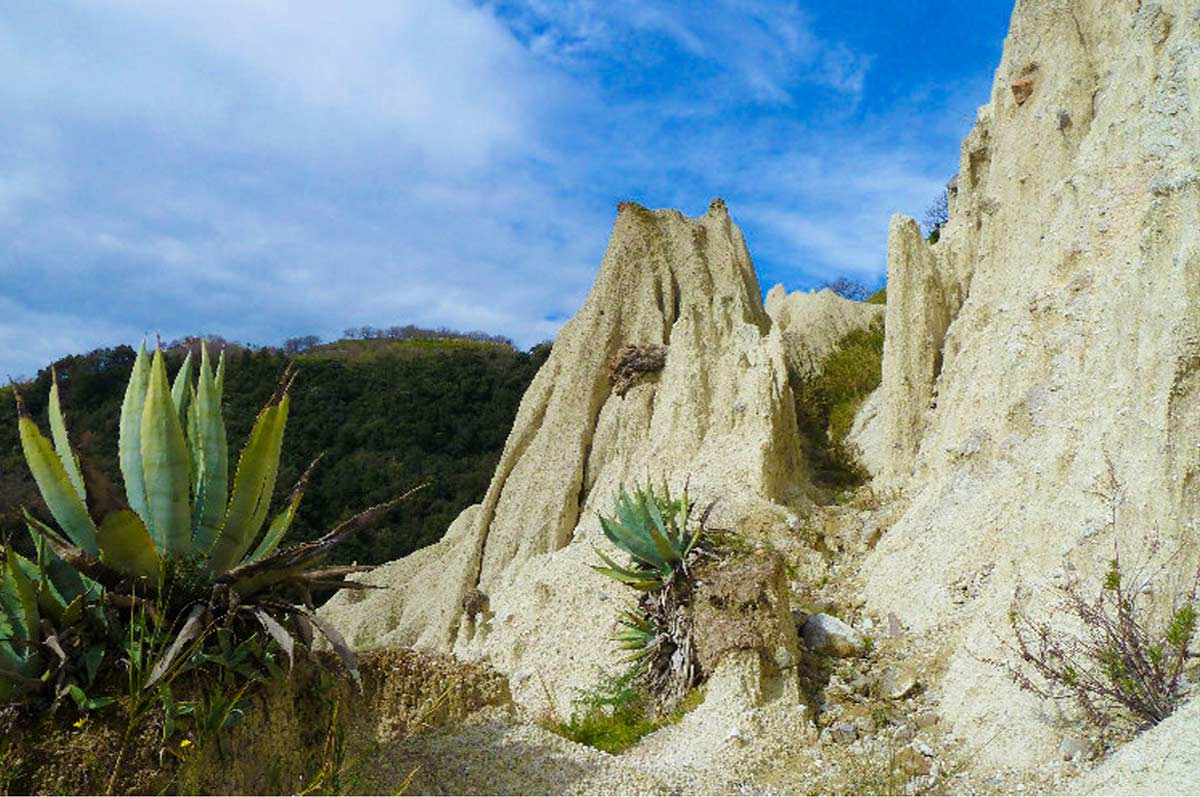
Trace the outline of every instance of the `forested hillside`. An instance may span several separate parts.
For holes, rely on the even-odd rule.
[[[549,351],[547,344],[525,353],[504,345],[466,340],[376,340],[344,340],[295,355],[298,371],[275,497],[281,501],[310,460],[324,452],[290,536],[293,540],[310,539],[358,511],[428,481],[430,486],[388,516],[377,528],[340,548],[339,562],[378,563],[395,559],[438,539],[461,510],[483,496],[515,416],[521,396]],[[69,428],[82,457],[93,461],[118,484],[117,426],[124,389],[136,353],[126,346],[66,358],[55,363]],[[229,350],[224,405],[231,460],[239,453],[259,408],[268,400],[289,358],[281,350],[233,348]],[[11,386],[0,391],[0,535],[24,546],[27,536],[20,513],[24,505],[40,516],[47,516],[22,457]],[[50,369],[20,388],[23,398],[45,431]],[[172,349],[168,361],[172,377],[186,350]]]

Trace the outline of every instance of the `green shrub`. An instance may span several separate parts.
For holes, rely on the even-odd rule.
[[[856,413],[862,403],[881,382],[884,333],[882,322],[865,329],[852,331],[839,340],[832,350],[822,361],[816,373],[799,378],[795,391],[798,424],[813,468],[814,481],[825,487],[843,488],[862,484],[866,475],[857,463],[854,452],[848,448],[846,441]]]
[[[1095,729],[1142,729],[1159,723],[1183,703],[1188,690],[1185,667],[1195,655],[1190,649],[1196,637],[1200,589],[1200,567],[1194,574],[1186,590],[1173,596],[1173,606],[1163,617],[1151,601],[1160,593],[1166,564],[1153,562],[1158,552],[1157,536],[1147,538],[1147,560],[1137,567],[1122,561],[1116,525],[1116,507],[1121,488],[1110,461],[1107,488],[1113,507],[1109,523],[1114,535],[1114,555],[1094,597],[1087,594],[1078,579],[1054,586],[1059,610],[1069,616],[1066,624],[1053,623],[1054,613],[1035,621],[1020,590],[1014,595],[1009,617],[1020,665],[992,662],[1006,670],[1018,686],[1040,697],[1073,702]]]
[[[622,674],[603,678],[597,686],[582,693],[573,703],[573,712],[569,721],[552,726],[552,730],[573,741],[615,754],[625,751],[651,732],[680,721],[685,715],[703,702],[703,693],[699,690],[691,690],[676,706],[673,711],[665,716],[655,716],[652,698],[638,685],[635,672],[631,670]]]

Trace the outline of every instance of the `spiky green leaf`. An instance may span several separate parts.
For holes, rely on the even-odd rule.
[[[222,416],[220,387],[211,370],[206,343],[202,343],[200,371],[195,406],[196,430],[191,440],[192,449],[195,456],[195,475],[194,548],[200,552],[207,552],[212,548],[224,519],[228,497],[228,461],[227,438]],[[221,359],[223,370],[224,356],[222,352]]]
[[[49,420],[55,449],[70,480],[81,500],[87,501],[86,491],[78,460],[71,448],[64,415],[61,408],[60,394],[56,372],[52,367],[51,386],[49,404]]]
[[[297,482],[284,509],[277,514],[256,549],[245,559],[245,563],[253,563],[274,553],[283,538],[294,520],[296,513],[304,495],[304,491],[312,472],[321,457],[317,457],[308,467]]]
[[[162,563],[154,542],[141,519],[132,511],[125,510],[111,513],[105,517],[99,529],[98,542],[100,560],[103,564],[131,577],[146,579],[152,583],[157,583]]]
[[[0,583],[0,606],[12,627],[11,636],[17,640],[32,641],[40,634],[40,618],[35,583],[22,568],[18,561],[19,555],[6,545],[3,579]]]
[[[186,555],[190,551],[191,535],[191,518],[189,502],[189,455],[178,413],[172,401],[163,354],[159,348],[153,358],[141,425],[141,455],[149,519],[145,525],[159,553],[163,558]]]
[[[630,555],[639,562],[649,567],[656,567],[658,556],[651,541],[646,537],[640,537],[636,532],[617,520],[601,515],[599,519],[605,536],[616,546]]]
[[[241,456],[234,476],[232,496],[224,520],[213,547],[210,557],[214,571],[221,574],[236,565],[257,536],[258,529],[252,526],[260,501],[264,500],[263,492],[268,474],[276,471],[278,463],[269,461],[275,448],[275,434],[279,416],[279,404],[270,404],[260,413]],[[264,499],[269,502],[270,494]]]
[[[73,485],[51,443],[42,434],[30,417],[22,416],[19,421],[19,432],[26,460],[44,501],[56,521],[69,538],[79,547],[92,554],[96,553],[95,535],[96,529],[83,500]]]
[[[190,349],[177,373],[171,389],[171,399],[179,419],[181,426],[185,426],[187,422],[188,409],[189,401],[192,395],[191,380],[193,361]]]
[[[141,444],[141,429],[150,371],[150,365],[143,340],[138,351],[124,397],[119,425],[119,459],[126,490],[127,503],[144,521],[149,522],[149,512],[146,497],[145,479],[142,461]]]

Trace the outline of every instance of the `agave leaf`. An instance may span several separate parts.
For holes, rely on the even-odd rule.
[[[323,455],[313,460],[297,482],[284,509],[275,517],[256,549],[245,559],[245,563],[252,563],[274,552],[290,527],[303,497],[304,491],[309,481],[311,474]]]
[[[35,584],[17,561],[18,555],[9,546],[5,546],[5,561],[3,571],[3,579],[0,583],[0,604],[13,626],[13,635],[24,640],[32,640],[40,633],[40,613],[38,608]]]
[[[266,460],[266,467],[258,503],[252,516],[244,540],[244,545],[234,560],[239,562],[259,535],[267,516],[276,485],[284,435],[290,408],[290,397],[285,394],[281,399],[276,409],[276,417],[271,429]]]
[[[119,459],[129,505],[144,521],[149,522],[149,512],[146,498],[145,479],[142,462],[141,443],[141,431],[143,412],[149,380],[150,367],[143,340],[139,348],[124,397],[119,426]]]
[[[307,616],[322,633],[334,649],[361,692],[362,688],[362,682],[355,654],[349,647],[337,628],[314,612],[306,612]]]
[[[37,605],[41,616],[49,619],[54,627],[62,628],[63,616],[69,603],[58,591],[50,581],[46,573],[34,562],[14,551],[10,551],[9,555],[33,585]]]
[[[161,569],[162,562],[154,543],[142,520],[133,511],[126,510],[112,513],[105,517],[100,527],[97,539],[102,563],[126,575],[156,583]]]
[[[662,580],[653,578],[649,579],[643,576],[631,575],[618,570],[592,565],[591,567],[598,572],[609,577],[626,584],[640,591],[652,591],[662,585]]]
[[[188,477],[188,451],[178,413],[172,403],[162,351],[158,349],[154,355],[144,407],[141,428],[141,456],[149,518],[145,525],[160,555],[165,558],[189,554],[191,539],[191,524]]]
[[[297,573],[318,563],[331,549],[351,536],[368,527],[380,517],[428,485],[421,485],[390,501],[371,507],[343,522],[319,539],[290,546],[253,563],[246,562],[219,577],[220,583],[227,583],[244,598],[257,592],[266,587],[293,577]]]
[[[201,504],[202,485],[200,477],[200,458],[201,454],[197,441],[199,437],[198,420],[198,403],[197,388],[192,388],[186,414],[186,421],[183,425],[189,454],[189,468],[193,502],[192,532],[194,537]]]
[[[196,434],[190,439],[196,462],[195,510],[193,520],[194,529],[193,536],[195,550],[208,553],[216,539],[224,518],[228,496],[228,453],[226,433],[222,417],[220,388],[212,373],[206,344],[202,343],[200,371],[194,408],[196,423]],[[223,370],[225,357],[222,353],[221,360]]]
[[[598,555],[608,568],[613,570],[638,579],[645,579],[649,573],[654,571],[622,567],[618,564],[599,549],[593,546],[594,551]]]
[[[671,546],[667,539],[655,528],[651,527],[648,531],[651,539],[660,557],[662,562],[658,569],[666,575],[673,571],[681,562],[676,551]]]
[[[649,540],[643,540],[625,526],[613,519],[600,515],[599,517],[602,529],[609,540],[619,548],[629,554],[638,562],[648,567],[657,568],[657,554]]]
[[[677,549],[679,545],[678,539],[674,532],[673,528],[669,527],[664,518],[658,505],[658,502],[652,494],[650,498],[645,504],[649,518],[652,523],[654,528],[667,540],[673,550]]]
[[[218,361],[218,365],[215,377],[215,385],[217,396],[223,395],[223,387],[225,374],[226,352],[222,348]]]
[[[619,619],[619,623],[628,627],[639,629],[645,632],[652,631],[650,623],[644,616],[628,610],[623,610]]]
[[[160,660],[154,666],[144,688],[148,688],[161,679],[184,650],[188,643],[201,636],[203,629],[206,610],[205,605],[195,605],[189,613],[182,628]]]
[[[69,478],[80,498],[86,502],[87,497],[77,458],[71,449],[64,416],[61,408],[59,388],[55,369],[52,368],[50,397],[49,402],[49,418],[53,441],[56,451]]]
[[[616,506],[617,515],[622,525],[631,530],[640,533],[644,533],[643,523],[636,510],[634,500],[622,484],[619,491],[619,497]]]
[[[33,581],[37,582],[39,597],[39,605],[45,606],[42,596],[46,596],[63,608],[75,597],[86,591],[81,576],[58,557],[43,538],[28,522],[27,526],[35,551],[35,561],[30,560],[18,555],[18,562]]]
[[[124,580],[124,576],[101,562],[95,557],[64,539],[54,530],[25,511],[25,518],[28,528],[46,542],[53,554],[60,558],[65,565],[83,576],[83,583],[88,592],[94,588],[89,582],[109,588],[118,587]]]
[[[271,403],[261,411],[251,432],[250,438],[242,452],[233,481],[232,495],[225,517],[210,554],[213,570],[218,573],[227,571],[237,563],[253,541],[258,531],[250,526],[263,494],[263,489],[267,473],[271,466],[268,461],[272,448],[274,429],[278,416],[278,405]]]
[[[88,513],[84,501],[76,490],[50,442],[42,434],[26,411],[18,393],[19,430],[23,451],[28,465],[47,507],[61,528],[76,545],[90,553],[96,553],[95,525]]]
[[[268,634],[276,641],[287,656],[290,670],[294,663],[294,639],[279,622],[272,617],[261,607],[254,607],[253,613]]]
[[[187,421],[189,400],[192,394],[191,383],[191,375],[193,363],[192,353],[189,349],[172,385],[171,394],[172,403],[176,410],[181,426],[186,425]]]

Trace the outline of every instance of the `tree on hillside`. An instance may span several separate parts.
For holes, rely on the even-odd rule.
[[[924,232],[929,243],[936,243],[940,236],[940,229],[949,221],[948,190],[943,189],[933,201],[926,211],[924,219]]]
[[[294,355],[313,348],[317,346],[321,343],[321,337],[314,335],[307,335],[305,336],[295,337],[286,339],[283,343],[283,350],[286,355]]]
[[[825,282],[820,289],[828,289],[832,291],[843,298],[854,301],[865,301],[869,294],[865,286],[858,282],[849,278],[843,276],[831,281]]]

